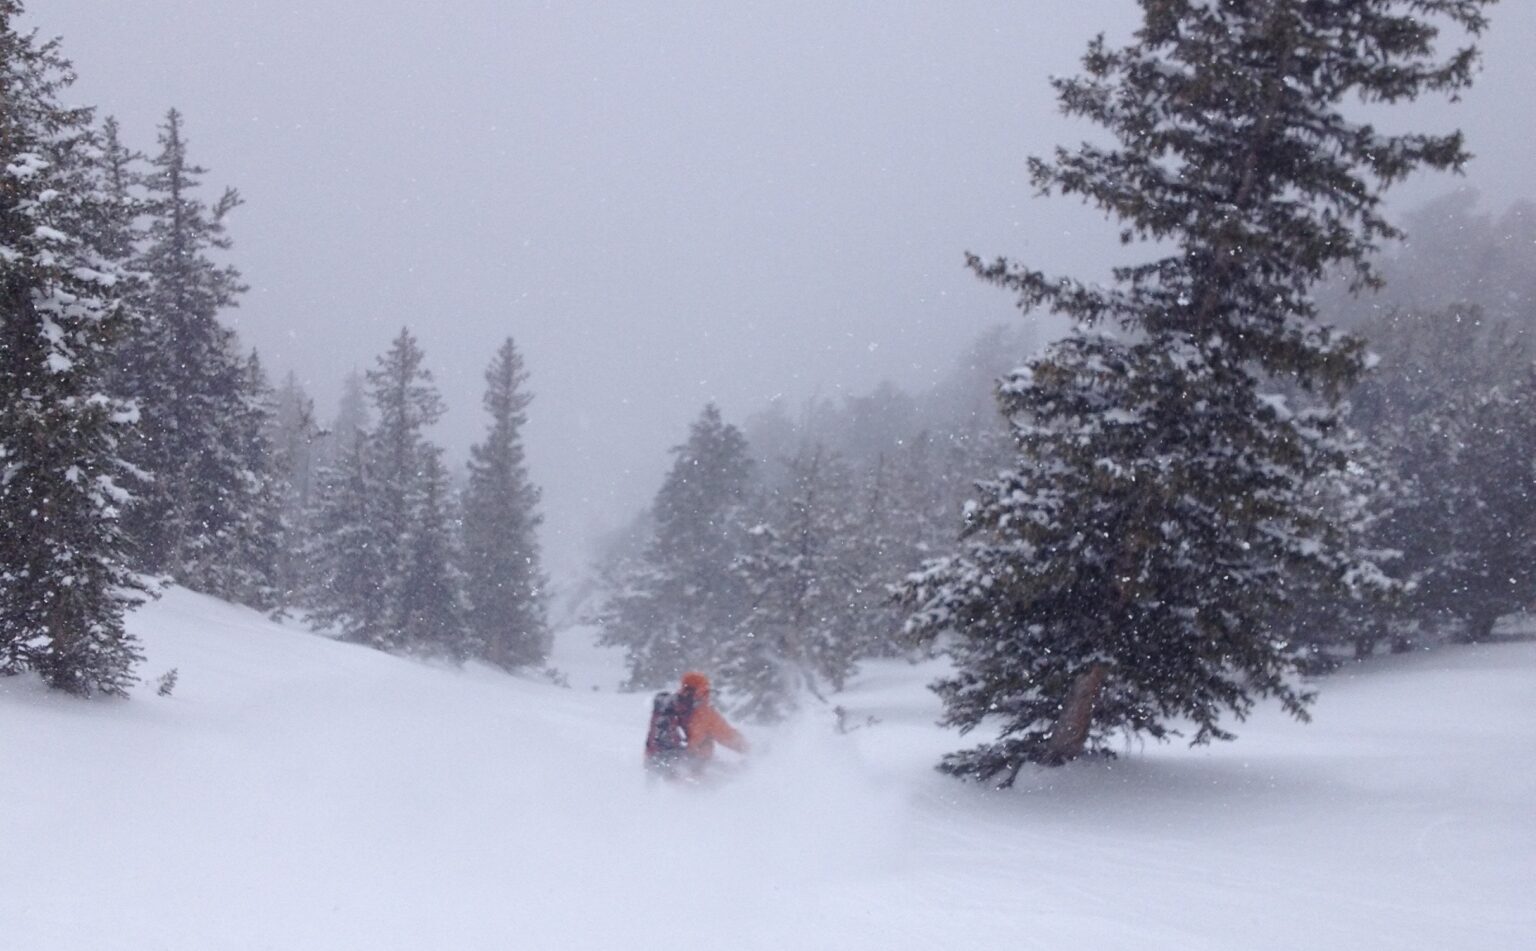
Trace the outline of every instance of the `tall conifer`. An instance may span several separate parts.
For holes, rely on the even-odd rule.
[[[149,222],[146,247],[133,261],[143,280],[139,296],[147,320],[119,351],[117,376],[143,416],[138,437],[128,446],[129,459],[152,477],[142,500],[130,513],[129,526],[143,567],[209,593],[266,606],[272,586],[269,565],[253,565],[249,559],[253,539],[268,531],[276,518],[270,455],[253,451],[253,417],[267,412],[232,331],[219,322],[221,312],[235,305],[244,288],[235,268],[214,262],[213,255],[230,247],[223,221],[241,201],[232,188],[210,207],[196,195],[203,169],[189,162],[180,112],[171,109],[160,130],[160,149],[144,182]]]
[[[119,520],[133,478],[117,447],[133,421],[132,409],[103,391],[111,348],[136,317],[121,297],[123,275],[97,228],[112,215],[111,196],[102,175],[100,143],[90,128],[90,110],[64,107],[58,100],[75,78],[56,41],[41,43],[15,27],[23,9],[17,0],[0,0],[0,536],[0,674],[36,669],[51,686],[77,694],[122,694],[133,681],[133,666],[140,656],[133,638],[124,630],[123,615],[142,588],[128,566]]]
[[[794,708],[802,691],[825,699],[824,688],[840,689],[855,667],[855,659],[863,645],[859,636],[859,597],[865,582],[859,557],[862,526],[852,471],[841,458],[818,445],[805,448],[787,462],[788,479],[767,493],[756,524],[750,528],[750,543],[736,562],[749,599],[750,611],[724,640],[722,682],[738,699],[738,710],[761,719],[776,719]]]
[[[415,653],[449,658],[461,662],[472,654],[464,621],[463,580],[458,565],[448,474],[435,447],[429,447],[422,455],[408,534],[402,540],[398,580],[393,589],[399,645]]]
[[[354,433],[338,464],[323,474],[311,556],[320,576],[314,598],[316,619],[337,629],[343,637],[381,649],[436,654],[462,660],[468,649],[463,623],[462,581],[457,572],[448,481],[439,450],[425,432],[442,414],[443,406],[420,348],[408,329],[404,329],[366,377],[377,421],[370,434]]]
[[[1020,450],[1016,469],[981,487],[960,555],[927,568],[908,588],[917,632],[955,634],[956,673],[939,684],[948,724],[967,730],[995,724],[998,739],[944,759],[946,772],[1008,783],[1026,761],[1057,763],[1108,744],[1121,731],[1167,736],[1181,720],[1193,726],[1195,743],[1230,736],[1219,721],[1224,711],[1243,717],[1258,697],[1273,697],[1300,717],[1309,699],[1293,679],[1297,654],[1270,626],[1296,600],[1383,581],[1308,494],[1347,463],[1333,400],[1363,368],[1360,343],[1318,324],[1310,290],[1330,269],[1347,268],[1359,289],[1376,283],[1367,256],[1396,230],[1380,215],[1380,190],[1420,167],[1454,168],[1466,158],[1460,135],[1389,134],[1346,118],[1343,108],[1358,98],[1389,103],[1469,85],[1476,57],[1470,48],[1437,58],[1437,23],[1480,32],[1486,0],[1362,0],[1350,3],[1303,3],[1292,0],[1142,0],[1143,22],[1129,46],[1111,50],[1101,36],[1090,45],[1081,77],[1055,80],[1063,110],[1101,125],[1113,140],[1030,162],[1037,188],[1081,196],[1119,221],[1123,241],[1154,240],[1154,259],[1115,270],[1110,287],[1054,277],[1004,261],[970,263],[980,276],[1018,294],[1022,308],[1045,307],[1079,322],[1079,329],[1004,383],[998,397]],[[1281,386],[1313,395],[1309,405],[1288,404]]]
[[[529,377],[512,339],[505,340],[486,373],[485,409],[491,420],[485,440],[471,448],[468,483],[464,496],[464,566],[471,650],[477,656],[506,668],[540,663],[548,650],[548,632],[545,610],[545,583],[536,533],[541,517],[538,512],[539,490],[530,480],[525,461],[522,434],[532,396],[524,390]]]
[[[747,506],[751,485],[752,465],[745,438],[735,426],[725,423],[717,407],[710,403],[690,429],[688,440],[673,450],[674,462],[652,506],[654,531],[643,553],[626,566],[608,603],[603,642],[626,649],[632,687],[664,686],[688,668],[718,669],[724,659],[724,647],[751,609],[747,589],[735,565],[747,544]]]
[[[339,454],[334,464],[319,471],[312,531],[302,560],[314,572],[304,596],[316,624],[334,630],[344,639],[383,648],[394,645],[388,629],[389,610],[385,590],[392,571],[396,540],[386,536],[378,509],[380,499],[372,447],[368,434],[355,429],[339,438]]]

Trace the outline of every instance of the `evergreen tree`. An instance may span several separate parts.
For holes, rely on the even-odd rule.
[[[315,450],[313,500],[304,517],[309,528],[299,561],[308,573],[301,586],[304,602],[316,623],[335,630],[344,638],[369,644],[383,635],[385,612],[382,586],[389,571],[386,555],[387,543],[379,537],[375,466],[368,434],[371,423],[363,374],[354,371],[344,379],[342,394],[332,426],[319,434]]]
[[[336,411],[329,424],[318,431],[314,440],[312,466],[316,474],[337,466],[343,454],[353,443],[353,434],[371,430],[372,422],[367,403],[366,383],[362,373],[354,370],[343,378],[343,387]]]
[[[253,426],[265,410],[232,332],[217,320],[244,289],[234,268],[216,264],[209,255],[230,246],[222,221],[241,201],[230,189],[210,208],[194,195],[203,170],[188,161],[180,114],[172,109],[160,131],[161,150],[144,182],[149,220],[147,247],[133,262],[143,277],[141,298],[147,321],[120,349],[117,376],[142,413],[139,437],[127,447],[130,460],[153,478],[128,521],[143,567],[212,594],[266,606],[272,586],[269,565],[250,564],[251,541],[270,531],[275,518],[270,461],[253,446]]]
[[[485,440],[471,449],[468,484],[464,496],[464,569],[472,654],[507,669],[541,663],[547,653],[549,636],[545,612],[545,579],[542,572],[536,530],[542,519],[538,513],[539,489],[529,480],[521,435],[531,397],[525,390],[528,376],[512,339],[505,340],[487,372],[484,406],[492,419]]]
[[[745,549],[747,536],[746,511],[753,467],[745,438],[737,428],[724,422],[718,409],[711,403],[691,428],[687,442],[673,449],[675,460],[652,506],[654,533],[643,553],[627,565],[607,606],[603,643],[625,647],[632,687],[651,688],[665,685],[690,668],[717,670],[721,663],[724,643],[740,626],[749,609],[748,596],[735,563]]]
[[[288,607],[302,602],[310,570],[304,555],[312,546],[311,518],[315,509],[319,442],[327,435],[318,425],[314,403],[291,370],[274,397],[274,409],[268,421],[267,440],[273,448],[276,486],[282,543],[276,554],[274,582],[280,607]]]
[[[137,220],[145,210],[144,200],[138,196],[138,186],[143,177],[138,168],[144,157],[121,142],[119,125],[114,117],[104,119],[99,135],[100,149],[98,164],[101,183],[102,200],[92,227],[95,242],[103,255],[121,266],[132,260],[142,236]]]
[[[1112,51],[1100,36],[1084,58],[1085,77],[1055,80],[1064,111],[1103,125],[1115,144],[1058,151],[1053,162],[1032,160],[1032,178],[1041,190],[1078,194],[1121,221],[1123,241],[1151,240],[1160,258],[1118,269],[1109,288],[1058,279],[1003,261],[970,263],[981,277],[1016,292],[1024,309],[1045,305],[1080,326],[1000,386],[999,401],[1020,449],[1017,467],[980,487],[960,554],[932,566],[908,585],[915,632],[952,634],[957,673],[939,683],[947,724],[969,731],[989,721],[999,728],[998,740],[944,758],[947,773],[1010,783],[1025,762],[1059,763],[1106,744],[1120,731],[1167,737],[1178,719],[1194,725],[1194,743],[1231,737],[1219,722],[1225,710],[1243,717],[1259,697],[1273,697],[1299,717],[1310,699],[1295,683],[1297,652],[1276,633],[1274,621],[1300,598],[1383,585],[1381,573],[1352,548],[1346,529],[1320,514],[1308,495],[1348,462],[1332,401],[1363,367],[1360,343],[1318,324],[1310,290],[1332,267],[1348,268],[1358,289],[1377,283],[1367,255],[1396,231],[1379,213],[1380,190],[1419,167],[1454,168],[1466,158],[1460,136],[1390,135],[1345,120],[1340,104],[1358,97],[1389,102],[1468,85],[1476,58],[1470,48],[1436,59],[1437,21],[1480,32],[1484,0],[1366,0],[1345,4],[1258,0],[1142,0],[1143,22],[1131,45]],[[1316,401],[1295,409],[1280,395],[1276,376]]]
[[[1411,584],[1401,550],[1384,541],[1383,528],[1395,518],[1404,498],[1404,486],[1378,446],[1357,442],[1347,465],[1317,479],[1307,495],[1316,519],[1339,527],[1343,536],[1356,546],[1364,561],[1409,582],[1376,578],[1372,584],[1349,584],[1313,591],[1309,597],[1288,599],[1271,622],[1274,635],[1297,649],[1297,668],[1304,674],[1323,674],[1338,667],[1343,650],[1352,651],[1355,660],[1367,659],[1381,642],[1388,641],[1395,652],[1406,649],[1401,622]]]
[[[467,649],[461,600],[461,580],[454,567],[454,533],[447,475],[441,461],[441,450],[428,440],[425,432],[441,415],[444,407],[424,363],[424,355],[408,329],[404,329],[366,377],[377,420],[371,434],[354,433],[337,466],[324,472],[310,557],[318,572],[314,617],[318,622],[336,628],[344,638],[381,649],[442,655],[462,660]]]
[[[1402,567],[1414,590],[1397,602],[1391,641],[1395,651],[1437,634],[1447,621],[1460,625],[1462,636],[1475,636],[1493,622],[1482,610],[1510,611],[1508,596],[1486,588],[1482,573],[1503,561],[1492,550],[1510,527],[1521,524],[1518,509],[1489,478],[1520,482],[1518,467],[1495,465],[1492,477],[1482,468],[1483,456],[1500,440],[1517,437],[1520,427],[1501,424],[1502,407],[1522,398],[1531,358],[1520,332],[1505,321],[1490,321],[1477,306],[1457,305],[1441,309],[1391,312],[1360,325],[1380,363],[1351,395],[1351,422],[1363,429],[1380,459],[1375,476],[1380,482],[1370,534],[1376,546],[1402,553]],[[1388,634],[1374,630],[1379,625],[1359,625],[1378,641]],[[1506,566],[1505,586],[1521,573]],[[1374,644],[1360,643],[1358,654],[1367,654]]]
[[[36,669],[52,687],[78,694],[122,694],[134,681],[133,666],[141,657],[122,619],[143,588],[128,568],[119,519],[133,477],[119,455],[119,442],[134,420],[130,407],[102,392],[111,348],[136,317],[120,295],[123,276],[97,227],[113,215],[112,197],[101,173],[101,144],[90,128],[91,110],[65,107],[58,100],[75,78],[56,41],[38,43],[32,34],[16,32],[23,6],[16,0],[0,0],[0,537],[0,674]]]
[[[905,651],[899,637],[904,616],[888,591],[891,585],[920,565],[921,559],[912,556],[924,527],[904,508],[896,461],[907,448],[907,439],[897,439],[892,454],[880,453],[850,486],[851,494],[838,520],[848,584],[843,600],[848,619],[848,645],[846,649],[851,657],[897,656]]]
[[[758,719],[778,719],[794,707],[802,690],[824,700],[822,683],[839,690],[853,670],[861,645],[857,635],[858,594],[864,581],[856,561],[858,531],[855,482],[845,462],[818,445],[804,450],[788,462],[789,476],[785,484],[768,492],[763,519],[750,529],[752,542],[737,564],[751,600],[751,611],[723,645],[722,685],[740,699],[739,710]]]
[[[394,593],[398,644],[416,653],[446,657],[461,662],[470,655],[461,596],[463,581],[455,566],[453,518],[450,508],[448,474],[435,447],[428,447],[423,451],[409,532],[402,540],[398,585]]]
[[[1411,600],[1422,619],[1450,618],[1459,624],[1458,638],[1467,641],[1486,640],[1500,617],[1524,609],[1536,601],[1536,375],[1530,371],[1514,386],[1494,389],[1480,397],[1470,395],[1444,408],[1434,419],[1415,462],[1413,491],[1399,506],[1389,539],[1402,544],[1418,585]]]
[[[419,606],[406,593],[405,581],[408,559],[407,541],[418,531],[439,451],[427,440],[426,431],[441,417],[445,408],[425,364],[425,355],[408,329],[404,328],[366,377],[372,404],[378,418],[368,444],[373,452],[378,538],[388,575],[379,581],[388,608],[389,628],[370,639],[374,646],[390,649],[411,648],[403,625]]]
[[[313,500],[314,484],[314,445],[323,431],[318,423],[315,403],[291,370],[272,395],[273,410],[269,422],[268,440],[273,444],[284,515],[309,508]]]
[[[881,457],[867,473],[857,505],[858,516],[850,527],[854,554],[853,623],[859,656],[898,656],[910,652],[913,646],[903,635],[904,610],[891,593],[907,575],[919,569],[926,560],[952,548],[967,482],[985,472],[983,460],[973,451],[992,442],[978,433],[956,440],[939,440],[925,432],[903,441],[889,457]]]
[[[380,499],[371,443],[366,433],[354,430],[342,438],[342,452],[335,465],[320,471],[312,531],[302,560],[314,572],[305,599],[311,610],[311,619],[321,627],[333,629],[345,640],[382,647],[392,646],[385,586],[394,566],[395,539],[387,537],[378,509]]]
[[[261,609],[279,609],[288,606],[278,580],[280,554],[294,544],[283,519],[281,489],[276,468],[279,457],[271,439],[276,399],[257,353],[253,350],[244,361],[241,385],[234,394],[222,427],[236,468],[234,475],[237,482],[225,496],[227,506],[240,506],[229,520],[225,537],[220,539],[218,560],[211,561],[204,576],[206,588],[238,602]]]

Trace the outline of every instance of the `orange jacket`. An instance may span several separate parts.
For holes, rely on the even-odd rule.
[[[689,755],[701,759],[712,758],[716,742],[739,753],[747,752],[748,745],[739,732],[732,728],[719,712],[709,704],[707,694],[696,701],[696,705],[684,728],[687,740],[687,751]]]
[[[684,727],[687,754],[699,760],[709,760],[713,755],[715,742],[719,743],[739,753],[746,753],[748,746],[745,740],[710,703],[710,683],[706,675],[696,672],[689,672],[682,676],[682,689],[693,696],[693,709]]]

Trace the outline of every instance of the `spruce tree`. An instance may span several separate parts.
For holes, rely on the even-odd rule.
[[[269,439],[276,455],[285,517],[299,516],[312,506],[316,460],[316,444],[325,433],[318,421],[314,401],[291,370],[273,396],[274,408],[270,421]]]
[[[1401,542],[1417,583],[1410,601],[1424,620],[1449,619],[1457,624],[1456,639],[1472,642],[1487,640],[1497,619],[1536,603],[1536,373],[1529,369],[1521,381],[1480,394],[1469,394],[1441,410],[1421,438],[1430,445],[1418,454],[1413,489],[1394,514],[1398,520],[1389,539]]]
[[[309,527],[299,560],[308,574],[301,582],[302,599],[317,625],[335,630],[346,639],[369,643],[384,627],[383,583],[388,572],[385,541],[378,538],[379,524],[376,514],[378,499],[373,453],[368,434],[371,423],[363,374],[354,371],[345,378],[336,416],[328,430],[320,432],[315,447],[315,479],[311,503],[304,516]]]
[[[365,375],[377,420],[369,442],[373,454],[378,542],[383,547],[382,560],[390,572],[380,583],[388,609],[388,629],[374,645],[392,649],[411,647],[403,625],[417,607],[406,593],[407,542],[416,535],[434,471],[432,465],[439,452],[428,440],[426,432],[446,410],[425,363],[425,354],[407,328],[403,328],[387,352],[378,359],[376,367]]]
[[[737,706],[743,714],[766,720],[778,719],[794,708],[803,692],[825,700],[824,688],[840,689],[853,670],[861,645],[858,635],[858,594],[865,582],[857,559],[860,530],[855,485],[851,471],[839,457],[818,445],[806,448],[787,462],[788,479],[767,493],[762,513],[750,530],[751,544],[737,563],[751,601],[751,611],[723,644],[722,684],[739,700]]]
[[[471,653],[506,669],[541,663],[547,652],[549,635],[545,612],[546,581],[542,571],[536,530],[542,520],[538,512],[539,490],[529,479],[521,436],[531,398],[525,389],[528,375],[512,339],[505,340],[487,371],[484,407],[491,420],[485,440],[471,448],[468,483],[464,494],[463,561]]]
[[[385,650],[414,652],[464,659],[468,648],[463,622],[462,581],[455,567],[454,520],[447,474],[441,462],[441,450],[429,441],[425,432],[442,414],[443,406],[420,348],[408,329],[404,329],[366,377],[377,420],[371,433],[353,433],[337,465],[324,472],[309,558],[319,577],[313,599],[315,619],[347,639]]]
[[[128,522],[143,568],[209,593],[266,606],[272,586],[269,566],[250,564],[251,541],[269,531],[275,518],[270,459],[252,446],[252,427],[266,411],[232,331],[219,322],[219,313],[235,305],[244,288],[235,269],[215,263],[211,255],[230,246],[223,220],[241,201],[230,189],[210,208],[195,195],[203,170],[189,162],[180,113],[171,109],[160,131],[160,149],[144,182],[149,223],[146,248],[132,262],[143,278],[139,299],[147,320],[119,349],[117,378],[139,407],[142,419],[138,438],[127,447],[129,459],[153,478]]]
[[[1502,441],[1519,447],[1519,422],[1501,423],[1506,406],[1518,404],[1527,389],[1531,355],[1518,329],[1506,322],[1489,320],[1478,306],[1458,305],[1442,309],[1394,311],[1360,325],[1380,363],[1351,394],[1351,424],[1361,427],[1371,443],[1380,483],[1370,532],[1374,545],[1401,553],[1401,569],[1413,589],[1395,603],[1392,634],[1359,625],[1377,640],[1390,636],[1394,651],[1431,639],[1449,624],[1459,626],[1458,636],[1480,638],[1493,623],[1489,610],[1502,615],[1515,607],[1499,586],[1519,588],[1517,564],[1495,554],[1509,531],[1520,533],[1519,495],[1505,495],[1505,488],[1522,484],[1521,467],[1505,464],[1484,467],[1482,459]],[[1489,568],[1503,576],[1489,589]],[[1360,642],[1358,654],[1368,654],[1375,644]]]
[[[138,167],[144,156],[121,142],[119,123],[109,115],[103,122],[99,134],[100,148],[98,163],[103,198],[97,219],[92,226],[95,242],[105,257],[120,265],[127,264],[134,255],[142,235],[138,220],[145,210],[145,203],[138,193],[143,176]]]
[[[1474,34],[1484,28],[1483,0],[1363,0],[1351,3],[1299,3],[1292,0],[1142,0],[1143,22],[1130,45],[1112,51],[1100,36],[1083,59],[1086,76],[1055,80],[1064,113],[1093,120],[1114,139],[1030,162],[1039,189],[1078,195],[1119,221],[1123,242],[1152,241],[1153,260],[1116,269],[1109,287],[1056,278],[1006,261],[969,260],[978,275],[1016,293],[1024,310],[1042,306],[1076,320],[1079,328],[1001,385],[998,399],[1020,450],[1017,467],[980,487],[960,553],[930,567],[907,586],[915,632],[952,635],[957,672],[939,683],[949,726],[998,728],[997,740],[944,758],[945,772],[1009,784],[1025,762],[1058,763],[1107,746],[1116,733],[1172,736],[1177,720],[1194,726],[1193,743],[1229,737],[1221,715],[1245,716],[1259,697],[1272,697],[1300,718],[1310,698],[1294,680],[1298,655],[1273,625],[1299,599],[1380,584],[1380,572],[1351,547],[1347,532],[1312,505],[1308,493],[1347,464],[1333,400],[1363,369],[1361,344],[1318,323],[1310,289],[1332,269],[1345,268],[1362,290],[1377,282],[1367,255],[1397,232],[1380,214],[1380,190],[1418,168],[1457,168],[1466,157],[1460,135],[1389,134],[1346,119],[1342,109],[1357,98],[1388,103],[1468,86],[1476,57],[1470,47],[1438,59],[1436,25],[1448,22]],[[1282,386],[1312,398],[1305,404],[1282,397]]]
[[[423,451],[408,535],[402,539],[394,606],[399,645],[416,654],[445,657],[462,663],[470,654],[462,600],[463,580],[456,566],[455,536],[448,475],[437,447],[428,447]]]
[[[964,468],[940,465],[937,443],[925,432],[901,441],[895,452],[880,457],[864,474],[848,527],[852,577],[849,608],[858,657],[892,657],[908,653],[912,646],[903,639],[904,610],[892,595],[892,588],[929,558],[953,545],[960,498],[950,498]]]
[[[288,605],[279,581],[280,556],[297,541],[289,533],[283,516],[281,487],[277,465],[280,457],[272,439],[276,407],[275,396],[257,352],[252,350],[243,362],[240,388],[234,393],[222,428],[236,468],[233,474],[237,482],[225,496],[227,505],[236,509],[220,541],[218,558],[209,567],[207,589],[244,604],[264,610],[280,610]]]
[[[361,372],[354,370],[343,378],[342,391],[335,414],[327,425],[318,431],[314,441],[312,466],[317,474],[338,464],[345,450],[351,446],[353,433],[370,431],[372,422],[367,403],[366,382]]]
[[[379,510],[380,498],[372,445],[367,434],[356,429],[339,437],[340,454],[335,464],[320,471],[311,533],[302,560],[314,572],[304,597],[314,623],[350,641],[381,647],[392,647],[386,587],[394,567],[397,540],[387,536]]]
[[[91,110],[66,107],[59,100],[75,78],[56,41],[42,42],[16,29],[23,10],[18,0],[0,0],[0,537],[0,674],[37,670],[52,687],[78,694],[123,694],[134,681],[133,666],[141,658],[134,639],[124,628],[123,615],[144,588],[126,565],[126,545],[118,522],[134,478],[119,456],[119,440],[131,429],[132,408],[103,391],[111,348],[137,317],[120,295],[124,277],[98,227],[116,213],[102,171],[100,141],[90,128]]]
[[[748,593],[735,564],[746,548],[748,526],[746,516],[753,467],[745,438],[735,426],[725,423],[717,407],[710,403],[690,429],[688,440],[673,450],[675,460],[652,506],[653,534],[642,554],[626,565],[607,604],[603,643],[626,648],[630,687],[653,688],[665,685],[691,667],[711,671],[720,667],[728,639],[739,628],[749,609]]]
[[[315,509],[319,444],[326,434],[318,425],[314,403],[291,370],[273,397],[273,411],[268,420],[267,440],[274,454],[273,465],[282,544],[276,554],[273,579],[279,607],[286,608],[303,603],[311,568],[304,557],[312,543],[311,517]]]

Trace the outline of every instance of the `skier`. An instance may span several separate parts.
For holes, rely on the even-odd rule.
[[[659,693],[654,700],[651,721],[646,743],[645,756],[647,767],[655,773],[670,778],[698,778],[713,758],[716,742],[743,755],[749,750],[747,742],[710,703],[710,681],[703,673],[690,672],[683,675],[680,688],[676,693]]]

